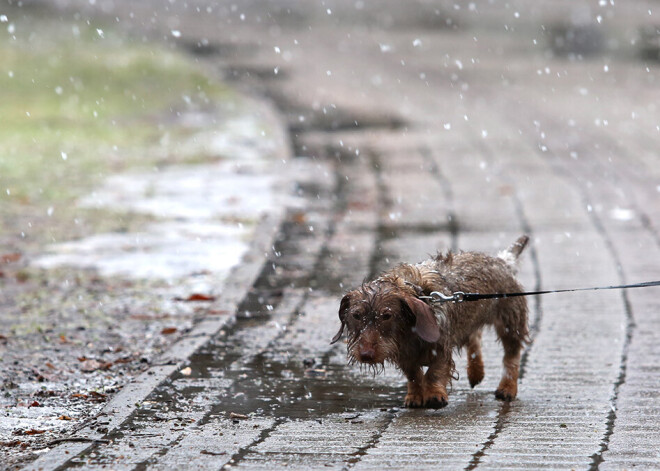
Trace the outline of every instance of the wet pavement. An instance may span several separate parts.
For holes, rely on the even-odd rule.
[[[204,62],[241,86],[274,100],[288,125],[298,171],[284,174],[294,182],[291,194],[300,199],[296,207],[284,208],[264,251],[252,250],[252,276],[239,277],[225,288],[234,315],[224,322],[197,326],[167,363],[156,367],[133,389],[127,387],[77,436],[93,441],[61,444],[25,469],[281,469],[632,469],[655,469],[660,461],[658,297],[655,289],[579,293],[530,298],[532,343],[523,355],[518,399],[508,405],[493,398],[500,370],[500,348],[491,334],[485,340],[486,380],[472,391],[466,381],[464,356],[457,361],[460,378],[453,383],[448,407],[440,410],[402,409],[406,381],[391,367],[378,376],[346,365],[344,346],[328,344],[338,326],[337,311],[341,292],[399,261],[418,261],[441,248],[499,251],[525,231],[533,240],[521,266],[521,279],[528,289],[571,288],[659,279],[656,260],[660,254],[660,169],[656,153],[660,139],[656,97],[660,65],[628,39],[654,20],[652,2],[592,5],[561,2],[537,10],[526,2],[512,2],[501,8],[479,1],[466,6],[356,2],[247,2],[238,6],[222,2],[114,2],[87,6],[85,11],[117,17],[128,30],[159,37],[192,51]],[[575,33],[566,33],[566,20],[586,17],[592,21]]]

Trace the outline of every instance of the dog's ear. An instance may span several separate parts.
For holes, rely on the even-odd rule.
[[[339,330],[332,340],[331,339],[331,344],[336,343],[342,336],[345,325],[345,321],[350,304],[350,295],[346,294],[342,299],[340,304],[339,313],[338,313],[341,324]]]
[[[403,301],[415,318],[415,332],[421,339],[431,343],[437,342],[440,337],[440,331],[438,323],[432,308],[427,304],[421,300],[412,296],[404,296]]]

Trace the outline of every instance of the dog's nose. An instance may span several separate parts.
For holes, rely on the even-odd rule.
[[[360,361],[364,363],[370,363],[374,362],[375,358],[375,350],[372,348],[364,348],[360,350]]]

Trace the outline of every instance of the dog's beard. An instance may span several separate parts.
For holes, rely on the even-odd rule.
[[[357,346],[359,340],[359,336],[354,336],[349,339],[347,347],[347,361],[350,366],[358,365],[361,372],[369,372],[374,376],[383,373],[386,364],[394,365],[398,364],[398,349],[393,339],[380,338],[378,346],[378,354],[374,362],[369,363],[360,361]]]

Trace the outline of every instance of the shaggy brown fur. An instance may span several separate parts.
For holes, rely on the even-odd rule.
[[[408,379],[408,392],[405,399],[406,407],[421,407],[440,408],[447,405],[447,386],[454,373],[453,351],[466,347],[468,354],[468,378],[472,388],[480,383],[485,375],[481,350],[481,333],[484,326],[493,325],[504,350],[504,372],[495,394],[498,399],[510,401],[516,397],[520,358],[523,344],[528,341],[527,306],[524,297],[496,299],[459,303],[450,302],[432,305],[418,298],[437,290],[447,296],[457,291],[473,293],[497,293],[518,292],[523,290],[515,277],[517,259],[528,242],[528,236],[522,236],[507,250],[494,257],[475,252],[441,255],[415,265],[402,264],[345,295],[341,301],[339,312],[341,326],[331,343],[338,341],[346,327],[348,334],[348,362],[370,365],[377,373],[387,361],[399,367]],[[429,366],[425,374],[422,366]]]

